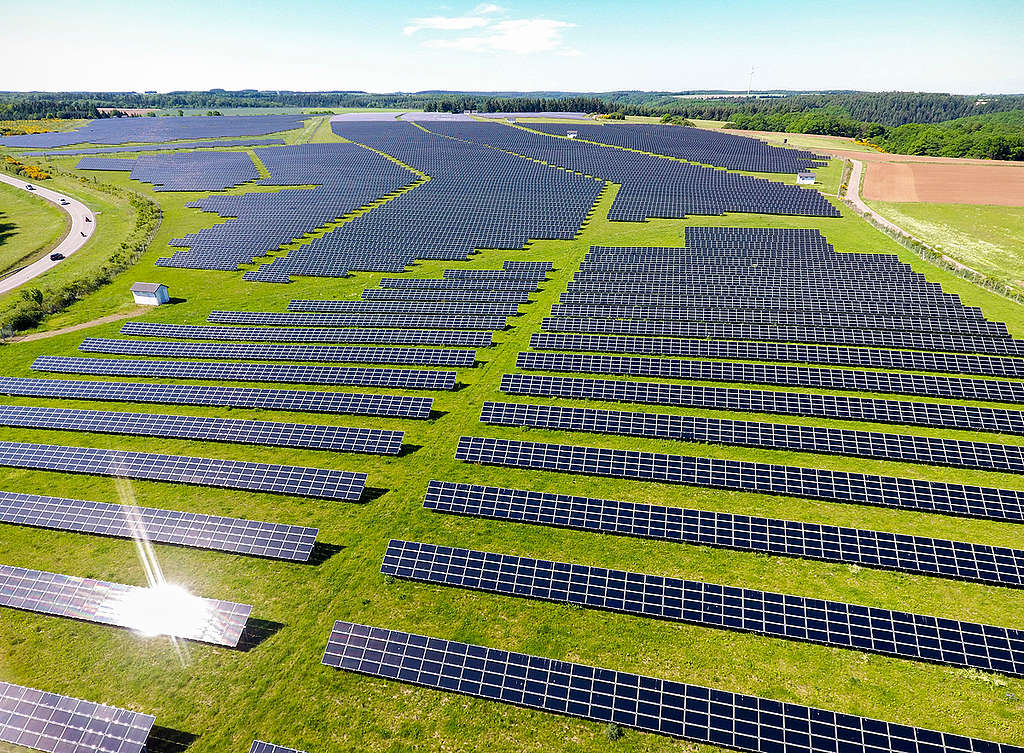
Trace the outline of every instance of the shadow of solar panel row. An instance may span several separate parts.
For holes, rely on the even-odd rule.
[[[81,358],[56,356],[40,356],[33,362],[32,369],[39,371],[99,375],[166,377],[189,379],[250,381],[347,386],[392,387],[412,389],[450,390],[455,388],[457,376],[455,371],[444,371],[323,366],[299,364],[221,363],[204,363],[185,361],[149,361],[130,359]]]
[[[529,261],[507,260],[503,262],[502,268],[507,271],[512,271],[516,272],[523,271],[536,271],[540,270],[548,272],[554,269],[554,263],[550,261]]]
[[[1024,674],[1024,631],[853,604],[668,577],[391,539],[384,556],[380,572],[398,578],[705,626],[759,634],[899,657],[1014,675]]]
[[[614,125],[530,123],[525,127],[554,136],[566,136],[567,129],[577,131],[576,138],[613,146],[617,146],[734,170],[768,173],[792,173],[824,166],[828,159],[809,151],[769,145],[755,138],[689,127],[642,124],[618,124]]]
[[[442,301],[457,302],[461,301],[476,302],[488,302],[526,304],[531,302],[529,297],[530,291],[519,291],[456,289],[433,290],[429,289],[421,290],[394,288],[386,289],[368,289],[363,291],[361,298],[370,301]]]
[[[431,178],[303,247],[245,274],[245,279],[284,283],[293,275],[331,275],[334,268],[398,271],[420,258],[464,260],[478,248],[521,249],[530,239],[572,239],[581,230],[604,183],[474,144],[452,140],[425,131],[407,122],[334,122],[333,131],[363,146],[388,154]],[[362,261],[369,257],[378,258],[372,266]]]
[[[70,131],[0,137],[0,145],[32,148],[58,147],[82,143],[97,144],[151,143],[177,140],[228,137],[257,136],[300,128],[308,115],[290,114],[243,116],[188,116],[176,118],[116,118],[91,120],[81,127]]]
[[[761,361],[790,361],[798,363],[815,363],[845,366],[866,366],[879,368],[976,374],[990,376],[1021,377],[1024,366],[1018,359],[973,355],[781,343],[668,339],[538,333],[531,337],[531,347],[546,350],[560,350],[638,353],[649,353],[657,355],[682,355],[703,358],[747,359]],[[683,378],[689,366],[678,367],[675,361],[654,358],[531,353],[519,355],[520,368],[540,368],[545,370],[574,371]]]
[[[267,185],[315,186],[311,188],[291,188],[275,192],[255,192],[238,195],[205,197],[187,205],[224,217],[226,221],[176,239],[171,245],[189,248],[157,260],[158,266],[232,270],[311,232],[416,182],[416,174],[380,155],[354,144],[310,144],[259,149],[256,153],[272,175],[260,183]],[[357,260],[351,258],[348,263],[336,264],[330,276],[346,276]],[[403,262],[393,271],[402,271]]]
[[[1024,343],[1008,337],[968,336],[938,332],[916,332],[834,328],[805,326],[763,325],[739,323],[696,322],[673,320],[635,320],[588,318],[565,318],[545,317],[542,323],[542,330],[555,332],[584,333],[691,338],[706,338],[814,343],[904,349],[974,353],[1013,356],[1024,356]]]
[[[827,327],[951,333],[995,337],[1010,337],[1004,323],[972,319],[942,319],[927,317],[902,317],[838,312],[761,310],[613,305],[607,306],[591,305],[554,304],[550,310],[553,317],[677,320],[697,322],[716,322],[761,325]]]
[[[0,606],[138,630],[139,610],[151,608],[152,598],[146,595],[146,588],[16,567],[0,564]],[[251,605],[197,597],[192,597],[196,608],[204,619],[169,624],[175,637],[232,647],[236,646],[252,609]]]
[[[704,295],[689,295],[685,296],[661,295],[655,290],[648,290],[641,294],[622,293],[603,289],[591,291],[572,291],[560,294],[559,301],[564,304],[591,305],[613,305],[701,308],[721,306],[723,300],[727,300],[730,309],[755,309],[804,312],[840,312],[875,315],[906,316],[983,320],[980,309],[962,306],[959,302],[947,301],[918,303],[914,301],[896,300],[810,299],[795,295],[754,295],[719,297]]]
[[[1024,550],[1019,550],[933,538],[726,513],[458,483],[431,480],[426,491],[424,507],[437,512],[669,541],[673,542],[835,562],[1016,587],[1024,586]]]
[[[249,753],[305,753],[297,749],[289,748],[259,740],[254,740],[250,749]]]
[[[46,429],[67,431],[164,437],[220,442],[301,448],[372,454],[397,455],[401,450],[404,432],[372,429],[210,417],[104,411],[27,406],[0,405],[0,426]]]
[[[771,392],[742,389],[551,376],[504,374],[500,390],[510,394],[657,405],[839,419],[926,426],[1000,433],[1024,434],[1024,411],[949,404],[932,404],[880,399],[788,392]]]
[[[1010,382],[985,379],[969,379],[940,376],[776,365],[702,361],[680,361],[672,361],[670,366],[680,374],[675,378],[702,381],[745,383],[863,392],[912,395],[982,401],[1013,403],[1024,403],[1024,382]]]
[[[462,436],[456,452],[456,459],[472,463],[690,485],[727,490],[810,498],[836,502],[872,505],[953,515],[1019,522],[1024,521],[1024,492],[1013,490],[809,468],[710,458],[466,436]]]
[[[338,669],[599,722],[612,723],[648,732],[714,744],[754,753],[781,753],[787,750],[841,751],[845,753],[883,753],[887,751],[928,751],[932,753],[1020,753],[1023,749],[1014,745],[989,742],[790,703],[530,655],[352,623],[337,620],[329,636],[322,663]]]
[[[75,167],[80,170],[129,170],[131,179],[150,184],[154,191],[218,191],[233,187],[260,178],[256,166],[246,151],[199,151],[195,152],[177,152],[153,155],[143,154],[133,160],[97,157],[83,157]]]
[[[366,474],[326,469],[116,450],[11,442],[0,442],[0,466],[156,481],[246,490],[305,497],[358,501],[365,486]]]
[[[273,138],[263,138],[261,139],[229,139],[214,141],[177,142],[166,144],[151,144],[139,146],[92,147],[41,152],[34,153],[46,156],[66,156],[89,155],[113,153],[128,153],[201,149],[235,147],[281,145],[285,143],[283,139]]]
[[[363,314],[374,313],[465,316],[489,316],[502,317],[517,316],[519,312],[519,303],[510,302],[436,301],[413,301],[399,300],[395,301],[339,300],[293,300],[288,303],[288,312],[319,312],[356,313]]]
[[[501,330],[507,327],[506,317],[462,315],[436,316],[413,314],[352,314],[321,312],[293,313],[288,312],[212,311],[206,319],[210,323],[286,326],[384,327],[418,329],[456,329]]]
[[[10,524],[121,538],[142,538],[153,542],[294,561],[307,562],[312,554],[318,530],[313,528],[186,512],[4,491],[0,491],[0,522]]]
[[[503,281],[498,280],[450,279],[382,278],[379,283],[380,288],[397,289],[468,291],[473,290],[492,290],[508,292],[525,291],[533,292],[539,290],[539,281],[523,278],[512,279]]]
[[[115,751],[119,753],[142,753],[155,720],[153,716],[0,681],[0,741],[52,753],[93,753],[97,751]]]
[[[806,191],[799,187],[679,162],[671,159],[542,135],[504,125],[469,122],[440,122],[428,126],[433,132],[490,146],[583,174],[596,176],[621,186],[607,217],[613,221],[642,221],[652,218],[683,218],[690,214],[718,215],[727,212],[741,212],[838,217],[840,213],[816,191]]]
[[[0,394],[52,398],[186,405],[257,408],[286,411],[381,416],[401,418],[426,419],[430,417],[433,402],[432,398],[391,395],[236,387],[135,383],[0,377]]]
[[[457,350],[445,349],[290,345],[286,344],[248,344],[157,341],[143,341],[120,339],[86,338],[79,347],[79,351],[109,354],[175,357],[194,359],[217,358],[330,362],[403,364],[407,365],[461,367],[470,368],[476,364],[476,352],[472,350]]]
[[[1018,446],[885,433],[735,420],[543,405],[488,402],[483,403],[480,421],[485,424],[644,437],[685,442],[732,445],[765,449],[842,455],[1015,473],[1024,473],[1024,447]]]
[[[731,301],[737,298],[755,298],[764,295],[764,287],[753,283],[749,285],[724,283],[719,285],[651,283],[633,284],[625,280],[617,281],[613,279],[606,282],[595,283],[571,281],[567,284],[567,292],[614,295],[648,295],[674,299],[708,297]],[[825,289],[818,283],[799,286],[790,286],[772,291],[768,298],[782,299],[806,297],[811,304],[865,301],[888,301],[892,300],[891,291],[884,288],[841,288]],[[956,297],[937,290],[919,290],[914,292],[915,302],[935,305],[944,304],[955,305],[960,302]]]
[[[119,330],[123,335],[185,339],[266,342],[348,343],[363,343],[387,345],[407,344],[441,346],[489,347],[493,344],[491,332],[440,330],[392,330],[388,329],[252,327],[166,324],[146,322],[128,322]]]

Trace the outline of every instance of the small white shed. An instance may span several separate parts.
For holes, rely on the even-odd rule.
[[[815,182],[815,173],[808,171],[802,171],[797,174],[796,183],[799,185],[813,185]]]
[[[137,304],[146,305],[159,305],[168,303],[169,299],[169,291],[166,285],[158,283],[136,282],[131,287],[131,291],[134,299]]]

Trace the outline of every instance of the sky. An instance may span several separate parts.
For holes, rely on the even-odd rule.
[[[1023,93],[1024,81],[1024,2],[1020,0],[860,0],[856,4],[819,0],[707,0],[563,1],[501,0],[497,3],[315,0],[0,0],[4,31],[0,54],[0,90],[130,91],[226,88],[317,90],[414,91],[428,89],[490,91],[745,90],[751,81],[754,89],[820,89],[903,90],[963,93]]]

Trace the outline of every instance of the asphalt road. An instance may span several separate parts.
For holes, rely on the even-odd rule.
[[[91,238],[96,226],[96,218],[92,210],[78,200],[41,186],[31,180],[0,173],[0,181],[36,195],[55,204],[67,213],[71,219],[71,226],[68,233],[55,248],[42,258],[13,274],[0,280],[0,295],[15,289],[59,264],[64,262],[50,260],[50,253],[61,253],[67,258],[81,248]],[[35,190],[30,192],[24,187],[28,184],[34,185]],[[68,205],[61,205],[61,199],[67,200]]]

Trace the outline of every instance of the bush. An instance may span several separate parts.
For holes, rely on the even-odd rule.
[[[17,160],[10,156],[5,156],[4,161],[4,166],[9,172],[38,181],[50,179],[51,175],[34,165],[28,165]]]

